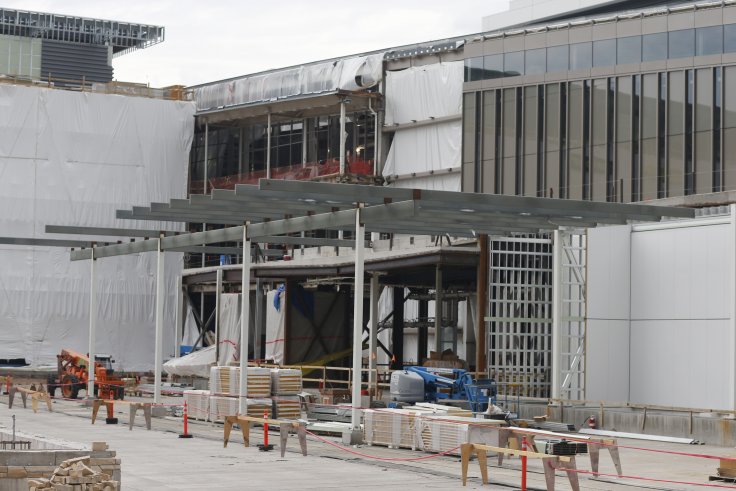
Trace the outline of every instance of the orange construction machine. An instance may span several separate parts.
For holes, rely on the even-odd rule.
[[[65,349],[57,356],[58,364],[58,374],[48,378],[48,392],[53,396],[57,388],[61,389],[62,397],[69,399],[76,399],[80,390],[87,388],[88,376],[89,356]],[[113,361],[109,355],[95,355],[94,395],[101,398],[122,400],[124,396],[124,381],[114,375],[112,365]]]

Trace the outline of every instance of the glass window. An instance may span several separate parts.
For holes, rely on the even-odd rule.
[[[568,45],[563,46],[556,46],[547,48],[547,71],[550,72],[568,71]]]
[[[584,69],[592,68],[592,42],[585,42],[583,43],[570,44],[570,60],[569,64],[571,70]]]
[[[528,75],[545,73],[546,67],[546,52],[545,48],[540,48],[538,49],[527,50],[525,54],[525,73]]]
[[[616,41],[614,38],[609,40],[602,40],[593,42],[593,66],[596,67],[612,66],[616,64]]]
[[[723,26],[724,30],[724,52],[736,52],[736,24],[728,24]]]
[[[465,75],[464,80],[467,82],[474,81],[478,81],[483,79],[483,57],[477,57],[475,58],[470,58],[465,60]]]
[[[669,58],[677,58],[690,57],[694,56],[695,40],[695,34],[693,29],[673,31],[669,32]]]
[[[722,26],[714,26],[710,27],[705,27],[696,29],[696,56],[719,54],[723,53],[723,30]]]
[[[505,76],[516,76],[524,74],[524,51],[518,51],[504,54],[504,72]]]
[[[630,37],[625,37],[617,39],[617,64],[624,64],[641,63],[641,36],[632,36]]]
[[[490,79],[499,78],[503,77],[503,54],[496,54],[494,55],[488,55],[483,58],[484,79]]]
[[[667,59],[668,47],[668,34],[665,32],[660,33],[648,34],[643,36],[642,49],[642,61],[655,61]]]

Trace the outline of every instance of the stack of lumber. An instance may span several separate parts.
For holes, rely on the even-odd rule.
[[[183,394],[185,402],[186,402],[188,411],[188,417],[194,419],[205,421],[209,421],[210,411],[210,391],[206,390],[186,390]]]
[[[63,461],[54,471],[50,479],[28,479],[29,491],[53,490],[66,491],[118,491],[120,486],[119,482],[111,480],[110,475],[95,471],[89,467],[90,463],[90,456]]]
[[[210,391],[212,395],[221,396],[239,396],[239,389],[240,367],[217,366],[210,369]],[[268,397],[271,392],[271,377],[269,368],[252,367],[248,367],[247,372],[247,397],[256,398],[261,398]]]
[[[375,410],[369,409],[364,411],[364,441],[370,445],[376,445],[387,446],[391,448],[404,448],[417,449],[416,431],[415,427],[417,416],[416,412],[408,410],[395,409],[391,410],[381,409]]]
[[[209,420],[213,422],[223,422],[227,416],[234,416],[238,414],[239,404],[237,398],[222,396],[210,396]],[[272,403],[271,399],[246,399],[247,416],[263,417],[265,410],[271,418],[272,412]]]
[[[415,407],[410,407],[411,410],[415,410],[437,415],[442,415],[464,417],[472,417],[473,415],[472,411],[454,406],[430,403],[416,403]]]
[[[302,374],[301,370],[293,369],[271,369],[271,391],[274,396],[291,395],[298,395],[302,390]]]
[[[419,443],[419,448],[428,452],[443,452],[453,449],[452,454],[460,454],[459,446],[469,442],[495,445],[498,441],[498,432],[493,430],[482,434],[478,430],[482,427],[497,427],[506,423],[496,420],[475,419],[471,417],[453,416],[435,416],[425,415],[417,419],[416,432]]]
[[[285,396],[272,397],[273,405],[273,411],[276,418],[281,419],[301,419],[301,408],[299,396],[293,396],[287,395]]]

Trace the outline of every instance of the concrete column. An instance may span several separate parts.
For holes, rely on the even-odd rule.
[[[183,324],[186,317],[184,311],[184,299],[182,281],[182,276],[178,275],[176,282],[176,300],[175,323],[175,358],[180,357],[182,339],[183,337]]]
[[[369,389],[375,388],[377,381],[377,375],[375,371],[377,364],[377,339],[378,317],[378,302],[380,294],[379,283],[379,278],[377,274],[372,274],[370,278],[370,314],[369,337]]]
[[[302,120],[302,166],[305,167],[307,160],[307,148],[308,128],[308,119],[304,118]]]
[[[158,238],[157,265],[156,316],[155,339],[155,362],[154,403],[161,403],[162,363],[163,324],[164,312],[164,285],[164,253],[161,247],[161,241],[163,234]]]
[[[223,276],[223,271],[221,267],[217,269],[216,276],[216,287],[215,298],[216,302],[215,309],[215,351],[216,355],[215,360],[216,365],[220,365],[220,331],[221,309],[221,299]]]
[[[353,435],[360,430],[360,414],[359,409],[361,402],[361,385],[362,351],[364,271],[364,246],[365,226],[361,221],[361,208],[356,209],[355,234],[354,303],[353,348],[353,371],[352,378],[353,382],[352,395],[351,428]]]
[[[256,282],[255,303],[256,301],[255,310],[254,343],[254,359],[261,359],[261,352],[262,348],[261,343],[261,338],[265,328],[265,314],[264,310],[265,304],[265,297],[263,289],[263,280],[257,277]]]
[[[562,296],[562,234],[559,230],[555,230],[553,236],[552,279],[552,328],[551,337],[552,365],[551,388],[551,398],[556,399],[561,398],[561,382],[562,378],[561,369],[561,320],[562,314],[561,310],[562,306],[561,300]]]
[[[404,299],[405,289],[402,287],[393,287],[393,303],[392,326],[392,349],[393,357],[391,365],[391,369],[396,370],[401,369],[404,364],[404,331],[405,303]]]
[[[340,165],[339,169],[340,177],[344,177],[346,170],[346,134],[345,130],[346,124],[346,106],[345,101],[343,98],[340,103]]]
[[[248,235],[248,227],[249,223],[245,222],[243,229],[243,240],[241,294],[241,308],[240,361],[241,371],[240,369],[239,389],[240,393],[238,409],[238,413],[242,415],[247,415],[247,409],[246,399],[247,389],[247,376],[249,341],[250,292],[251,258],[251,241]]]
[[[240,127],[239,130],[239,136],[238,159],[238,173],[241,174],[243,173],[243,167],[244,145],[244,128]]]
[[[732,203],[729,207],[731,226],[731,236],[732,238],[730,256],[733,262],[731,266],[730,279],[731,316],[730,323],[730,333],[731,357],[729,365],[729,371],[731,378],[729,389],[729,394],[732,405],[736,409],[736,205]]]
[[[95,370],[94,371],[95,361],[96,322],[97,310],[95,279],[95,267],[96,263],[95,254],[95,247],[94,243],[91,251],[90,272],[90,297],[89,320],[89,329],[88,352],[89,361],[88,370],[87,399],[92,399],[94,396]]]

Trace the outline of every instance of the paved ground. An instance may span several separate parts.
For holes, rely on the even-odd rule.
[[[126,425],[90,424],[91,409],[76,402],[55,401],[53,414],[42,408],[37,414],[20,406],[7,410],[7,395],[0,398],[0,427],[11,427],[11,414],[16,414],[18,431],[74,442],[106,441],[122,460],[122,482],[124,491],[193,490],[210,489],[220,491],[251,489],[297,490],[374,490],[383,488],[400,490],[463,489],[505,490],[518,488],[520,480],[518,459],[507,460],[501,468],[492,463],[489,469],[491,486],[481,486],[478,462],[471,462],[469,486],[463,488],[460,479],[460,462],[456,456],[441,456],[421,461],[377,460],[352,454],[309,437],[307,457],[301,457],[295,437],[289,441],[285,457],[281,458],[279,452],[262,453],[255,448],[244,448],[239,432],[234,432],[228,448],[222,446],[222,426],[198,422],[190,424],[194,439],[184,440],[177,438],[181,428],[181,418],[154,418],[153,431],[144,430],[142,414],[138,416],[137,426],[131,432]],[[708,475],[714,474],[719,461],[624,449],[620,449],[624,474],[708,484]],[[697,489],[693,486],[610,478],[595,478],[581,474],[581,490],[612,490],[651,489],[674,490]],[[734,449],[709,446],[690,446],[623,440],[621,444],[662,450],[736,456]],[[401,459],[419,457],[428,454],[378,447],[359,447],[351,450],[385,459]],[[541,464],[532,460],[528,480],[530,489],[545,489]],[[616,473],[607,452],[601,452],[601,473]],[[556,490],[570,489],[564,474],[558,473]],[[589,459],[581,457],[577,468],[590,471]],[[121,422],[127,420],[127,408],[119,414]],[[271,433],[272,442],[277,441],[277,433]],[[171,402],[180,403],[181,398],[171,398]],[[260,443],[257,435],[251,443]]]

